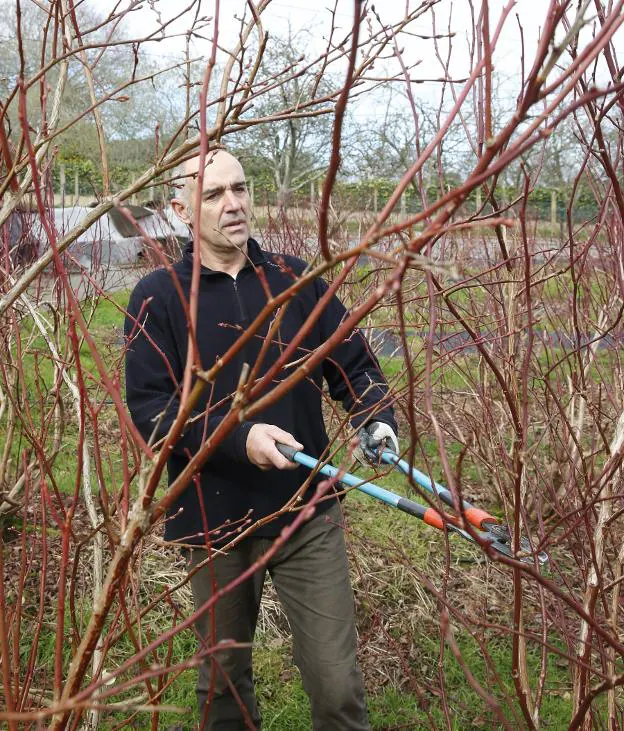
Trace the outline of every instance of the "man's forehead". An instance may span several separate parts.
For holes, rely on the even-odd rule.
[[[204,170],[204,187],[215,185],[220,185],[240,181],[245,179],[243,168],[238,160],[230,154],[224,151],[219,151],[216,153],[208,153]],[[186,168],[186,172],[190,180],[196,181],[198,175],[200,158],[197,156],[187,161]]]

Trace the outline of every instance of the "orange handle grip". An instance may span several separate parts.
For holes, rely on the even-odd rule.
[[[441,515],[435,510],[429,507],[425,512],[423,517],[423,521],[429,525],[438,529],[443,530],[444,528],[444,522]]]
[[[467,521],[474,526],[481,529],[484,522],[492,522],[496,523],[500,522],[496,518],[480,508],[471,507],[465,510],[465,516]]]

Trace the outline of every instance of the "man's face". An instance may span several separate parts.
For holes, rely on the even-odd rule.
[[[229,250],[233,247],[244,249],[249,235],[250,200],[242,167],[236,158],[223,150],[207,155],[202,189],[199,226],[199,237],[202,244],[215,252]],[[195,158],[187,162],[187,172],[194,176],[188,179],[187,199],[173,199],[172,204],[178,216],[187,224],[194,225],[195,219],[193,212],[197,199],[197,173],[199,158]]]

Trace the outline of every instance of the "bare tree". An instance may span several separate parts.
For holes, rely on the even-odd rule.
[[[327,166],[330,143],[331,120],[328,115],[302,117],[290,116],[268,126],[252,126],[236,142],[242,160],[250,167],[271,177],[275,188],[278,207],[284,208],[292,194],[320,178]],[[311,62],[316,54],[310,50],[313,39],[308,31],[294,32],[289,28],[288,35],[274,38],[262,55],[260,73],[266,80],[278,78],[286,71],[284,82],[249,107],[248,115],[268,117],[285,108],[295,109],[308,105],[311,101],[325,99],[325,108],[330,108],[340,89],[338,80]]]
[[[324,51],[300,61],[295,56],[261,69],[272,50],[262,19],[270,0],[247,4],[237,40],[219,61],[219,16],[208,22],[195,1],[180,9],[190,33],[209,33],[200,92],[182,90],[186,117],[166,141],[156,139],[154,163],[114,197],[104,182],[98,205],[71,231],[58,237],[51,214],[49,172],[58,139],[90,115],[103,132],[98,137],[104,181],[108,157],[105,109],[133,88],[158,82],[157,73],[140,65],[113,86],[98,83],[99,61],[123,46],[137,57],[173,27],[160,15],[157,29],[140,38],[115,36],[137,4],[118,6],[95,28],[70,0],[55,0],[43,8],[44,40],[36,66],[26,64],[19,8],[14,32],[19,64],[0,111],[2,255],[0,259],[0,496],[0,627],[2,718],[11,730],[39,723],[54,729],[98,724],[101,713],[119,714],[126,727],[141,712],[158,729],[166,689],[200,657],[175,657],[172,642],[198,615],[180,606],[183,579],[144,591],[161,525],[170,507],[241,418],[253,419],[313,369],[360,323],[388,331],[396,346],[393,389],[404,427],[403,456],[448,485],[456,503],[459,523],[489,562],[469,575],[451,558],[457,547],[446,530],[439,537],[435,571],[412,565],[398,545],[394,555],[426,590],[432,611],[426,628],[439,637],[434,690],[443,723],[452,728],[452,706],[444,658],[455,658],[491,726],[539,729],[553,661],[565,662],[571,692],[568,728],[621,727],[621,581],[624,563],[622,543],[622,368],[619,354],[624,307],[622,251],[624,200],[621,183],[623,86],[616,53],[624,3],[550,2],[542,12],[540,40],[522,53],[520,90],[512,112],[495,122],[495,59],[503,27],[513,22],[511,1],[496,16],[487,2],[472,6],[466,80],[451,80],[449,61],[457,38],[439,39],[435,2],[424,2],[394,24],[384,23],[369,9],[354,1],[351,31],[339,39],[330,13]],[[196,290],[187,301],[189,354],[175,423],[159,443],[146,443],[130,420],[121,395],[123,345],[104,344],[92,327],[96,295],[105,298],[92,271],[80,270],[95,300],[77,300],[70,246],[78,235],[112,208],[170,173],[186,157],[256,129],[281,130],[275,158],[296,123],[327,118],[332,130],[313,126],[310,139],[330,139],[315,231],[290,229],[293,247],[319,239],[313,266],[284,292],[273,297],[217,363],[199,363],[193,340],[198,323]],[[443,91],[433,125],[420,135],[421,116],[408,69],[399,59],[387,82],[403,78],[415,139],[390,198],[379,214],[358,221],[358,241],[337,249],[329,237],[330,198],[341,164],[345,120],[353,96],[382,83],[370,70],[398,39],[411,39],[425,17],[432,19],[429,37],[439,58]],[[169,453],[194,414],[198,398],[253,337],[273,338],[283,308],[320,274],[330,278],[329,293],[341,291],[351,307],[341,326],[302,360],[292,360],[305,326],[264,371],[249,363],[220,421],[166,492],[158,490]],[[532,150],[546,154],[545,141],[569,119],[584,158],[573,180],[562,242],[537,229],[527,210],[536,172],[521,164],[515,213],[496,205],[495,181]],[[513,558],[495,553],[460,508],[460,499],[475,492],[493,504],[511,532]],[[15,216],[32,207],[51,245],[32,264],[10,257],[12,231],[25,243],[24,229],[13,227]],[[428,170],[437,176],[437,194],[423,198],[420,213],[390,218],[403,192]],[[441,151],[456,129],[463,129],[471,167],[449,186]],[[262,561],[283,545],[336,480],[329,480],[302,511],[294,498],[279,513],[297,513]],[[387,630],[383,640],[421,695],[423,681],[403,645]],[[591,188],[600,212],[580,225],[571,219],[579,185]],[[81,66],[87,95],[66,115],[62,106],[74,64]],[[349,450],[345,416],[332,412],[334,461]],[[461,632],[477,646],[485,680],[475,676],[457,638]],[[275,178],[286,192],[307,175],[305,157]],[[510,676],[505,678],[495,658],[501,642],[510,648]],[[464,600],[476,576],[488,587],[472,605]],[[480,187],[491,208],[475,211],[466,201]],[[43,643],[53,644],[53,657],[42,670],[36,660]],[[543,573],[535,557],[540,549],[550,552],[550,574]],[[533,550],[521,561],[521,534],[529,537]],[[244,523],[230,543],[243,540],[255,527]],[[306,151],[298,131],[287,146]],[[165,267],[169,263],[154,242],[146,241]],[[367,255],[367,271],[357,269],[361,255]],[[69,463],[72,479],[60,484]],[[188,134],[195,119],[200,133]]]

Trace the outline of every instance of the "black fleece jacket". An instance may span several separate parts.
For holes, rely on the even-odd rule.
[[[163,267],[141,279],[131,295],[125,325],[126,344],[126,399],[134,422],[144,438],[165,436],[179,408],[179,396],[187,353],[187,318],[171,274]],[[208,528],[213,546],[229,539],[233,532],[282,508],[310,473],[306,469],[262,471],[249,462],[246,451],[246,439],[253,422],[243,421],[219,445],[195,482],[191,483],[173,507],[166,522],[165,537],[170,540],[205,544],[204,525]],[[273,424],[295,435],[309,455],[322,456],[328,442],[321,411],[323,378],[327,383],[331,397],[343,403],[355,428],[372,419],[386,422],[397,431],[386,383],[363,335],[357,329],[317,368],[278,401],[259,414],[255,421]],[[305,262],[290,256],[277,255],[262,251],[255,240],[248,239],[249,264],[235,277],[202,267],[200,277],[197,337],[202,368],[210,368],[231,346],[268,301],[260,273],[273,296],[287,289],[306,268]],[[244,363],[255,364],[270,324],[266,321],[262,328],[204,391],[195,411],[205,416],[190,423],[174,448],[168,462],[169,483],[173,482],[229,409]],[[268,348],[258,375],[262,376],[301,327],[328,285],[318,278],[302,290],[288,305],[276,336]],[[335,296],[302,342],[291,363],[323,344],[341,323],[346,309]],[[192,245],[187,245],[183,258],[172,267],[188,302],[192,270]],[[295,517],[291,512],[256,530],[255,536],[274,536]],[[275,383],[289,375],[293,366],[276,376]],[[318,506],[319,512],[329,505],[327,501]],[[315,482],[305,495],[311,496]]]

